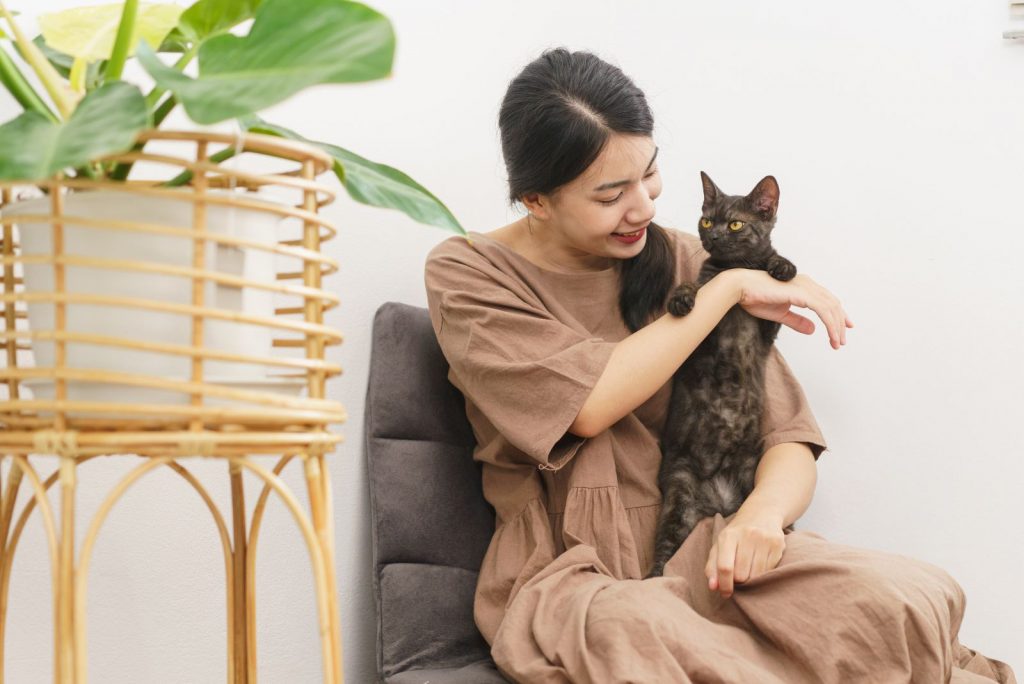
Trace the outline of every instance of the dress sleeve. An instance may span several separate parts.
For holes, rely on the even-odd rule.
[[[441,253],[435,248],[426,261],[425,278],[428,306],[439,345],[466,398],[522,456],[522,462],[549,470],[560,469],[578,450],[585,438],[567,432],[603,371],[616,344],[588,334],[555,318],[521,281],[497,269],[481,256]]]
[[[766,364],[765,391],[765,403],[762,421],[763,447],[765,451],[777,444],[785,442],[804,442],[810,447],[816,460],[828,447],[808,403],[802,388],[776,346],[772,345]]]

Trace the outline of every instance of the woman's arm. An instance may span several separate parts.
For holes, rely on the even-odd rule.
[[[709,590],[719,592],[725,599],[732,595],[735,584],[749,581],[776,567],[784,552],[785,538],[782,528],[796,520],[809,506],[816,485],[817,471],[812,451],[805,443],[783,442],[768,449],[762,457],[755,473],[755,487],[728,524],[720,532],[711,547],[705,567]]]
[[[739,302],[742,291],[737,280],[726,271],[717,275],[698,290],[693,308],[685,317],[676,317],[667,313],[619,342],[613,351],[606,367],[568,431],[582,437],[591,437],[599,434],[639,406],[661,388],[732,307]]]
[[[796,521],[809,507],[816,487],[817,469],[811,449],[803,442],[784,442],[769,448],[762,457],[757,467],[754,478],[754,489],[741,506],[736,515],[751,515],[770,520],[781,529]]]
[[[834,296],[803,273],[788,282],[776,281],[764,271],[738,268],[720,272],[698,290],[694,307],[685,317],[675,317],[668,313],[619,342],[613,350],[604,369],[569,429],[572,434],[587,438],[599,434],[638,407],[662,387],[733,306],[739,304],[749,313],[764,319],[778,321],[804,334],[810,334],[816,329],[812,321],[791,310],[792,306],[811,308],[826,325],[832,347],[838,350],[845,341],[845,329],[853,325]]]

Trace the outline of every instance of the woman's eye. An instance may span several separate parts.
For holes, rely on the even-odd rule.
[[[706,229],[711,227],[712,226],[712,222],[710,219],[706,218],[702,218],[700,223],[701,227]]]
[[[613,204],[621,198],[622,194],[621,193],[613,199],[607,200],[598,200],[601,204],[609,205]],[[655,175],[658,172],[657,168],[646,175],[644,178],[649,178]]]
[[[729,224],[729,228],[734,231],[738,231],[743,227],[744,223],[740,221],[734,221]]]

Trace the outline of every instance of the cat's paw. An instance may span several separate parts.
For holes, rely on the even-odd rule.
[[[776,255],[769,259],[766,270],[771,276],[777,280],[785,282],[792,280],[797,273],[797,268],[790,260],[780,256]]]
[[[698,287],[696,283],[682,283],[671,294],[667,302],[667,310],[674,316],[681,317],[686,315],[694,308],[696,294]]]

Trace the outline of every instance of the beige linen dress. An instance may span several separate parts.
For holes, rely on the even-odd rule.
[[[915,682],[1016,682],[1008,666],[960,646],[957,636],[966,600],[961,586],[941,568],[907,557],[832,543],[813,532],[799,529],[786,535],[786,550],[777,568],[736,587],[728,600],[708,589],[704,568],[713,540],[732,517],[704,518],[665,568],[665,577],[641,580],[651,562],[660,498],[657,482],[661,435],[671,390],[670,381],[641,406],[596,437],[585,439],[567,432],[615,347],[629,332],[618,313],[618,266],[595,272],[565,273],[544,269],[488,235],[474,232],[442,241],[430,253],[424,266],[428,305],[435,333],[450,367],[449,380],[465,395],[467,414],[477,441],[474,458],[482,463],[483,491],[496,513],[496,529],[480,569],[474,605],[475,620],[501,673],[516,682],[672,683]],[[775,346],[766,369],[765,449],[782,442],[806,442],[817,459],[827,446],[800,386]],[[677,259],[677,279],[693,281],[706,254],[696,236],[668,228]]]

